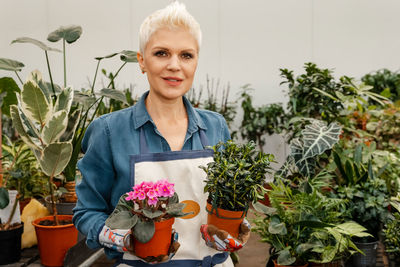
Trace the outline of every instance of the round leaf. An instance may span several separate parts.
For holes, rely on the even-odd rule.
[[[48,35],[47,40],[51,42],[56,42],[60,40],[60,39],[64,39],[68,43],[72,43],[79,39],[82,33],[82,26],[72,25],[70,26],[63,26],[52,32]]]
[[[42,42],[32,38],[26,37],[20,37],[22,38],[17,38],[17,39],[12,41],[11,44],[16,43],[29,43],[33,44],[46,51],[50,51],[61,52],[61,50],[54,48],[49,47],[45,44]]]
[[[21,71],[21,70],[24,66],[24,64],[18,61],[10,59],[2,58],[0,58],[0,69],[4,70],[15,71]]]
[[[100,96],[104,96],[115,100],[120,101],[126,104],[127,104],[126,97],[123,92],[114,89],[104,88],[105,89],[101,89],[99,94]]]
[[[0,209],[3,209],[8,206],[9,202],[9,194],[7,189],[2,187],[0,187]]]
[[[114,212],[108,217],[105,223],[106,225],[112,229],[130,229],[135,226],[138,220],[138,218],[135,214],[134,216],[131,211],[121,211],[114,213]]]
[[[155,230],[155,226],[154,221],[148,221],[146,222],[139,219],[133,229],[134,230],[133,233],[134,237],[140,242],[142,243],[146,243],[151,240],[154,235]]]

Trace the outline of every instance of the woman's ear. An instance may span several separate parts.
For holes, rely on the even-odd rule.
[[[143,55],[139,52],[137,52],[137,56],[138,62],[142,72],[145,72],[144,63]]]

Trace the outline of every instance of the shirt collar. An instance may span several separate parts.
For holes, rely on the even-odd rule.
[[[151,118],[146,109],[145,100],[149,93],[147,90],[141,97],[135,105],[134,124],[135,130],[142,126],[149,121],[154,124]],[[206,130],[207,128],[204,122],[197,112],[193,107],[188,99],[183,95],[183,100],[188,116],[189,121],[188,130],[191,134],[198,130],[200,128]]]

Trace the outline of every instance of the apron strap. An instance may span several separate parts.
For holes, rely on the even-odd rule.
[[[150,153],[150,152],[147,141],[145,135],[144,130],[144,126],[140,127],[140,136],[139,140],[140,146],[140,154],[146,154]],[[209,142],[204,130],[202,129],[199,130],[199,135],[201,143],[204,150],[208,145],[209,147]]]

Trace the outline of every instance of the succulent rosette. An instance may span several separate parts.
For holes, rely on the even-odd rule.
[[[142,243],[146,243],[153,237],[155,230],[155,223],[175,217],[181,217],[189,214],[182,211],[185,207],[185,203],[179,203],[179,198],[174,188],[174,184],[169,182],[166,178],[155,182],[143,182],[132,187],[132,190],[121,196],[121,197],[116,207],[113,212],[106,221],[105,224],[112,229],[132,229],[132,233],[136,239]]]

